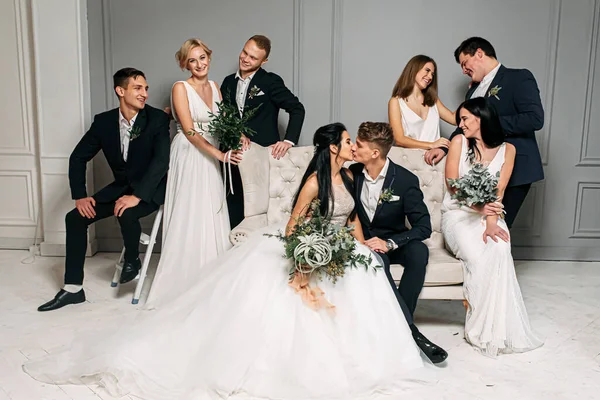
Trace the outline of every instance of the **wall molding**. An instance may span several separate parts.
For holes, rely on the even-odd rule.
[[[569,238],[585,238],[600,239],[600,227],[597,229],[586,229],[581,227],[582,218],[585,218],[582,208],[583,206],[583,198],[585,190],[600,190],[600,182],[578,182],[577,189],[577,195],[575,205],[575,212],[573,228],[573,233]],[[597,212],[597,209],[593,210]]]
[[[303,46],[302,32],[303,18],[303,11],[302,0],[293,0],[293,72],[292,70],[293,77],[292,88],[294,93],[298,98],[302,99],[301,94],[301,84],[300,80],[301,76],[301,60],[303,56],[302,46]]]
[[[37,209],[36,192],[34,189],[33,180],[34,182],[33,175],[34,171],[28,170],[14,170],[10,171],[0,171],[0,177],[25,177],[25,182],[27,194],[27,204],[28,218],[14,218],[0,217],[0,225],[5,226],[36,226],[36,214],[35,210]]]
[[[105,87],[105,105],[107,110],[115,108],[116,104],[112,81],[113,58],[112,57],[112,34],[111,13],[110,0],[102,0],[102,13],[104,57]]]
[[[343,11],[343,0],[332,0],[331,42],[331,52],[332,58],[330,75],[331,83],[330,91],[331,95],[330,102],[330,122],[335,122],[339,121],[341,113],[341,85],[342,63],[342,31],[343,23],[342,19]]]
[[[587,262],[600,261],[600,247],[581,247],[559,246],[526,246],[522,247],[518,246],[513,246],[512,249],[513,258],[516,260],[552,261],[570,261]]]
[[[517,238],[524,236],[528,238],[537,237],[541,236],[542,227],[541,225],[544,208],[544,202],[546,187],[545,181],[540,181],[533,184],[528,194],[528,197],[534,196],[532,209],[527,210],[521,209],[519,213],[526,211],[533,213],[532,219],[533,224],[522,227],[514,227],[511,230],[511,234],[515,234]],[[516,242],[520,241],[518,238]]]
[[[592,15],[592,29],[590,41],[587,77],[587,81],[583,125],[583,134],[581,142],[580,155],[580,159],[576,166],[587,166],[600,167],[600,156],[588,156],[588,147],[590,135],[590,131],[594,84],[596,62],[598,54],[600,23],[600,0],[594,0]]]
[[[542,137],[541,150],[542,165],[548,165],[550,143],[552,127],[551,120],[553,113],[554,94],[555,88],[557,60],[558,54],[559,39],[561,16],[562,0],[555,0],[550,6],[548,32],[548,42],[549,46],[546,58],[546,64],[548,67],[545,80],[545,94],[544,98],[545,110],[545,118],[544,125],[547,129]]]

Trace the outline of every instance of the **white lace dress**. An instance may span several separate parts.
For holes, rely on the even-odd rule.
[[[352,269],[334,285],[327,280],[319,283],[327,298],[336,308],[333,315],[327,310],[315,311],[307,306],[288,284],[289,261],[283,257],[283,245],[278,239],[264,236],[266,232],[274,233],[285,227],[279,223],[253,235],[244,243],[205,265],[198,281],[184,283],[179,296],[156,311],[144,311],[141,316],[115,332],[103,333],[81,340],[65,351],[25,365],[24,370],[36,379],[51,383],[100,384],[114,395],[130,394],[147,399],[208,400],[221,399],[239,399],[334,400],[396,398],[405,390],[429,375],[406,321],[383,271]],[[343,186],[335,186],[334,223],[345,224],[355,201]],[[359,246],[358,251],[369,254],[367,247]]]
[[[447,245],[456,256],[462,261],[464,273],[464,295],[469,304],[465,325],[465,338],[473,346],[485,354],[494,357],[500,353],[523,352],[534,349],[542,345],[543,341],[533,333],[529,321],[516,275],[510,244],[499,239],[497,243],[488,238],[487,244],[483,242],[483,233],[485,229],[485,221],[480,214],[468,207],[461,206],[446,192],[442,209],[442,232]],[[472,166],[469,160],[467,140],[463,137],[459,168],[459,177],[464,176]],[[488,166],[489,173],[496,174],[503,167],[505,156],[505,144],[502,144],[494,158]],[[509,232],[504,220],[499,219],[498,223],[501,228]]]
[[[218,161],[195,147],[186,137],[176,115],[177,132],[171,144],[170,157],[162,230],[163,240],[159,264],[145,307],[150,308],[157,307],[171,297],[178,295],[183,282],[199,280],[199,274],[204,265],[232,247],[229,238],[230,226],[226,201],[224,201],[223,182]],[[218,141],[205,131],[211,119],[209,111],[217,112],[216,102],[220,101],[218,90],[214,82],[210,81],[213,95],[210,108],[187,82],[182,81],[186,89],[191,117],[195,124],[194,128],[211,144],[218,148]]]

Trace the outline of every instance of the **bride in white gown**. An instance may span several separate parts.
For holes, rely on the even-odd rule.
[[[221,99],[219,88],[208,76],[212,51],[199,39],[188,39],[176,54],[180,67],[191,72],[189,80],[177,82],[173,85],[171,103],[178,132],[171,143],[170,160],[164,210],[162,252],[153,283],[145,308],[156,307],[178,292],[182,282],[195,279],[199,271],[205,264],[231,248],[229,238],[230,226],[224,192],[217,189],[223,185],[218,163],[224,159],[224,153],[220,151],[218,141],[205,131],[212,117],[208,113],[218,114],[217,104]],[[237,163],[241,156],[239,152],[234,152],[232,163]]]
[[[394,399],[424,377],[424,361],[383,271],[362,268],[350,269],[335,285],[326,280],[318,284],[336,311],[309,308],[289,284],[289,261],[283,257],[284,249],[280,240],[262,235],[285,229],[294,229],[296,217],[304,213],[309,202],[318,197],[335,224],[359,223],[355,216],[350,173],[341,166],[352,158],[350,137],[342,124],[331,124],[318,129],[314,139],[315,154],[305,175],[288,225],[271,226],[249,237],[246,242],[205,265],[197,281],[184,283],[181,294],[155,311],[143,311],[138,318],[115,332],[105,333],[76,342],[71,348],[25,365],[24,370],[34,378],[49,383],[99,384],[115,395],[129,394],[148,399],[249,399],[324,400],[375,399],[384,396]],[[358,252],[369,254],[368,248],[358,243]],[[364,240],[358,224],[355,234],[358,241]]]
[[[473,346],[486,355],[494,357],[501,353],[522,352],[534,349],[542,345],[543,341],[532,332],[515,272],[508,229],[502,218],[485,208],[460,206],[457,201],[450,198],[453,188],[449,188],[445,195],[442,211],[442,231],[447,245],[464,264],[464,292],[468,305],[465,327],[465,339]],[[485,164],[492,176],[499,172],[498,194],[500,202],[512,172],[516,150],[512,144],[506,143],[495,109],[482,97],[465,101],[457,111],[457,122],[465,135],[455,135],[450,145],[445,170],[446,179],[454,179],[464,176],[471,168],[474,162]]]

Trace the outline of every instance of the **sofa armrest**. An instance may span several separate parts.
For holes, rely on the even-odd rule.
[[[267,226],[267,214],[266,213],[262,214],[256,215],[250,217],[246,217],[241,223],[230,232],[229,237],[231,243],[235,246],[245,241],[250,233],[259,229]]]

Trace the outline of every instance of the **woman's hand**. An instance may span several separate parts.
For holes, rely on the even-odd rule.
[[[447,139],[442,137],[432,143],[431,148],[431,149],[436,148],[445,147],[443,148],[448,148],[450,144],[450,141]]]
[[[483,240],[487,245],[487,238],[489,237],[497,243],[499,238],[506,242],[510,242],[510,237],[508,232],[498,226],[496,222],[490,222],[489,219],[486,223],[486,228],[483,235]]]
[[[242,161],[243,151],[239,150],[233,150],[223,153],[222,151],[219,156],[219,161],[224,162],[222,163],[228,162],[234,165],[237,165]],[[229,155],[228,157],[228,153],[230,153]]]
[[[488,216],[498,216],[502,214],[504,209],[504,207],[502,203],[498,201],[492,203],[488,203],[483,206],[478,205],[470,207],[479,213],[487,217]]]

